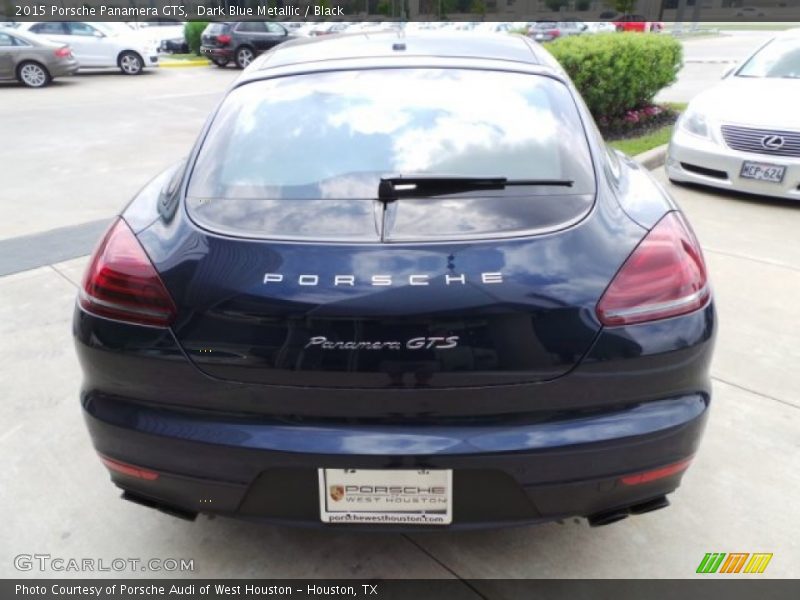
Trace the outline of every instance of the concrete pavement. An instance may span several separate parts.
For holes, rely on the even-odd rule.
[[[745,32],[725,32],[716,37],[693,39],[689,38],[683,41],[684,55],[684,65],[675,84],[661,91],[655,99],[659,102],[688,102],[699,93],[720,79],[729,70],[774,36],[778,32],[764,31],[747,31]]]

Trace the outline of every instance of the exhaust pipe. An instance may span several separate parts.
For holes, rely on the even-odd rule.
[[[161,503],[161,502],[124,490],[120,498],[142,506],[155,509],[166,514],[185,520],[194,521],[197,516],[197,512],[191,511]]]
[[[651,500],[631,506],[629,510],[631,514],[638,515],[643,514],[668,507],[670,503],[666,496],[661,496]]]
[[[597,527],[611,524],[627,518],[629,514],[627,509],[622,509],[618,510],[608,511],[590,515],[587,519],[591,527]]]
[[[661,496],[624,508],[597,513],[587,517],[590,526],[594,527],[612,524],[626,518],[630,515],[639,515],[668,507],[670,503],[666,496]]]

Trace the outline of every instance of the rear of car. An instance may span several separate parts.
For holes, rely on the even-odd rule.
[[[76,346],[84,374],[81,400],[95,447],[127,499],[188,518],[202,512],[285,522],[347,527],[492,526],[580,515],[599,525],[665,506],[698,446],[710,401],[708,369],[714,334],[714,312],[702,255],[686,220],[653,181],[629,162],[606,151],[572,85],[547,65],[551,59],[521,37],[488,36],[465,57],[459,35],[441,42],[391,35],[294,44],[246,72],[214,113],[187,162],[160,176],[135,199],[103,238],[85,275],[74,320]]]
[[[232,38],[231,33],[234,23],[222,22],[212,22],[207,25],[201,35],[201,53],[214,62],[218,64],[224,65],[233,60],[234,56],[234,49],[232,45]]]
[[[800,90],[800,30],[793,30],[775,37],[755,52],[719,84],[697,96],[688,106],[672,134],[665,169],[672,182],[692,183],[752,194],[800,201],[800,115],[796,108]]]

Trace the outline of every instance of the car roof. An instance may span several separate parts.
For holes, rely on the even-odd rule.
[[[329,65],[331,61],[348,61],[354,59],[369,59],[372,64],[390,65],[397,58],[475,59],[512,62],[549,67],[553,59],[544,56],[545,50],[524,36],[508,34],[450,33],[421,31],[406,35],[403,31],[384,31],[380,32],[363,32],[320,38],[301,38],[281,44],[259,58],[242,76],[241,82],[262,78],[269,75],[269,71],[287,67],[296,67],[297,71],[306,70],[315,63]]]

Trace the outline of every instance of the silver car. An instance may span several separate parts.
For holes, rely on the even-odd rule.
[[[37,88],[46,86],[55,77],[71,75],[78,71],[79,64],[66,44],[53,42],[35,35],[4,27],[0,31],[0,80],[17,80],[29,87]]]
[[[754,194],[800,200],[800,29],[784,32],[762,46],[721,82],[693,99],[675,127],[669,147],[666,168],[669,179],[675,182],[689,182]]]

